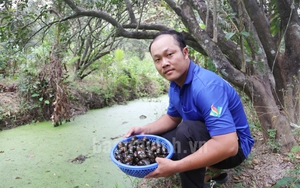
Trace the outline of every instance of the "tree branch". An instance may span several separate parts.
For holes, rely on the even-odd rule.
[[[127,10],[129,14],[130,19],[130,23],[137,23],[134,13],[132,9],[132,5],[130,1],[128,0],[124,0],[126,5]]]
[[[170,28],[164,25],[156,24],[140,24],[139,27],[137,23],[132,23],[130,24],[126,24],[122,25],[124,29],[134,29],[138,27],[139,29],[144,30],[151,30],[162,31],[170,29]]]
[[[230,60],[233,65],[237,67],[237,69],[241,69],[241,63],[242,61],[241,52],[236,43],[230,40],[225,40],[225,36],[226,36],[221,27],[217,26],[218,28],[218,43],[217,43],[219,47],[222,51]],[[198,13],[202,20],[205,20],[205,23],[207,23],[205,30],[208,35],[212,38],[213,36],[213,18],[212,14],[209,10],[205,1],[203,0],[196,0],[198,1],[193,0],[193,8],[196,9]]]
[[[84,9],[81,8],[76,6],[72,0],[63,0],[72,10],[76,12],[79,12]]]
[[[165,1],[175,12],[179,17],[182,17],[183,15],[182,9],[179,7],[177,5],[173,0],[165,0]]]
[[[295,61],[300,62],[300,54],[299,50],[294,49],[298,49],[300,37],[299,35],[300,31],[300,28],[299,15],[296,7],[300,5],[298,3],[298,5],[293,2],[295,1],[279,1],[277,0],[278,7],[284,31],[283,34],[285,47],[285,53],[284,55],[286,59],[292,59]],[[300,63],[296,64],[290,61],[287,62],[291,62],[291,66],[287,66],[281,65],[281,67],[285,67],[290,69],[284,70],[289,73],[289,75],[300,75],[298,71],[300,68]],[[281,38],[280,43],[280,45],[283,40]]]
[[[257,0],[243,0],[244,4],[249,16],[250,16],[251,20],[255,20],[253,24],[256,30],[258,36],[264,48],[268,61],[269,67],[272,67],[272,63],[275,57],[275,53],[276,53],[278,49],[275,42],[274,38],[272,37],[267,19],[262,12],[258,5]]]
[[[225,78],[229,81],[240,87],[243,87],[246,81],[246,78],[244,74],[233,67],[228,60],[224,55],[216,43],[213,42],[209,36],[204,30],[200,29],[197,19],[195,18],[194,11],[188,4],[188,3],[182,1],[181,6],[182,12],[182,20],[187,28],[188,28],[191,34],[202,47],[212,60],[215,65],[217,69],[223,76]],[[184,21],[184,20],[188,20],[189,21]],[[192,5],[192,2],[188,2],[191,3]]]
[[[72,15],[73,19],[75,17],[86,16],[90,16],[99,18],[104,20],[108,22],[117,28],[118,28],[119,32],[123,33],[127,33],[126,32],[120,23],[106,12],[104,11],[86,10],[80,7],[76,6],[73,2],[74,1],[68,0],[62,0],[67,4],[68,4],[71,9],[76,12]]]
[[[212,39],[216,44],[218,41],[217,37],[218,33],[217,20],[217,0],[213,0],[213,11],[214,9],[213,16],[213,39]]]

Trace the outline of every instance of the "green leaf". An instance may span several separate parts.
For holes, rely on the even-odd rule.
[[[39,101],[43,101],[43,97],[41,97],[40,96]]]
[[[273,187],[275,188],[279,188],[287,185],[291,185],[292,182],[295,182],[296,178],[294,177],[284,177],[278,181],[277,182],[275,186]]]
[[[81,58],[80,56],[77,56],[73,57],[70,61],[69,59],[68,63],[71,63],[69,64],[73,63]]]
[[[44,103],[46,104],[50,104],[50,101],[49,100],[45,100]]]
[[[228,40],[235,35],[235,31],[234,33],[228,32],[230,33],[226,33],[226,37],[225,35],[226,40]]]
[[[226,19],[233,18],[238,14],[236,13],[229,13],[226,17]]]
[[[246,37],[249,37],[250,35],[250,33],[248,32],[241,32],[240,34]]]
[[[206,25],[202,23],[200,23],[200,27],[201,29],[205,29],[206,27]]]
[[[292,154],[293,153],[300,151],[300,146],[294,146],[291,150]]]
[[[34,94],[32,94],[31,97],[38,97],[40,95],[36,93]]]

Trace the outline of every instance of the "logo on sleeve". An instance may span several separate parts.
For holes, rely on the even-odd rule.
[[[213,104],[211,107],[210,115],[212,115],[210,116],[220,117],[222,111],[222,107],[220,107],[220,106],[216,108]]]

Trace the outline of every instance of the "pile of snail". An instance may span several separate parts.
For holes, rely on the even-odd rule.
[[[138,166],[150,165],[156,162],[154,158],[159,157],[165,158],[168,154],[168,150],[161,144],[150,140],[146,136],[139,140],[136,136],[132,136],[128,142],[119,142],[115,151],[115,159],[120,162],[127,165]]]

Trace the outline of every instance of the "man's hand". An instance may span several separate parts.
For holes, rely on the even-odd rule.
[[[142,126],[138,127],[140,126],[135,126],[131,128],[124,136],[125,138],[126,136],[126,138],[134,135],[145,134],[146,134],[146,132],[145,127]]]
[[[144,177],[147,178],[155,178],[164,177],[168,177],[175,173],[176,173],[176,168],[175,161],[173,161],[169,159],[165,158],[161,158],[157,157],[156,160],[156,161],[158,164],[158,165],[157,169],[146,176]]]
[[[153,122],[143,126],[135,126],[130,129],[124,136],[126,138],[133,135],[146,134],[152,134],[156,135],[167,132],[168,131],[173,129],[181,122],[181,118],[179,117],[172,117],[166,114],[162,116],[157,120]]]

